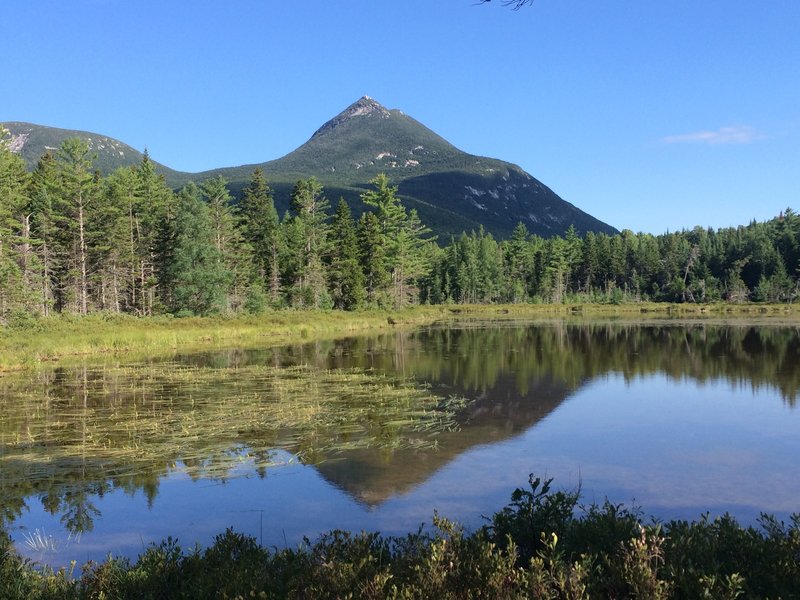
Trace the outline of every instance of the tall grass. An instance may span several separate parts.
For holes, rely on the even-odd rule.
[[[438,305],[413,307],[397,311],[278,311],[255,315],[242,315],[199,318],[174,318],[168,315],[143,318],[113,313],[97,313],[82,317],[68,314],[44,318],[29,318],[0,328],[0,371],[35,366],[44,362],[67,361],[76,357],[161,356],[176,352],[228,346],[266,346],[320,338],[328,338],[368,331],[428,324],[442,319],[565,318],[603,317],[620,318],[689,318],[786,319],[795,322],[800,315],[800,308],[794,305],[742,305],[724,304],[706,305],[650,303],[616,305],[596,304]]]

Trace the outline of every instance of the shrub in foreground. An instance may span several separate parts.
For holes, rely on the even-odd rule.
[[[505,599],[528,598],[681,598],[800,598],[800,514],[794,515],[788,525],[764,514],[757,527],[742,527],[730,516],[695,521],[645,522],[639,511],[608,503],[578,508],[579,492],[551,491],[551,482],[531,477],[527,488],[515,490],[510,504],[491,518],[486,526],[470,533],[445,518],[434,517],[433,526],[402,537],[334,531],[292,549],[272,550],[259,546],[253,538],[229,530],[218,536],[209,548],[184,550],[171,538],[145,551],[135,563],[122,558],[84,565],[80,577],[37,567],[15,554],[6,535],[0,539],[0,599],[137,598],[327,598],[400,599],[423,598],[459,599],[480,598]]]

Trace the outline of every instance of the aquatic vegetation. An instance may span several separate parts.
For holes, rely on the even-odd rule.
[[[64,523],[71,532],[88,531],[96,511],[90,498],[113,487],[134,488],[141,486],[154,496],[161,476],[179,470],[194,478],[226,479],[246,470],[262,471],[281,462],[275,451],[281,449],[305,463],[318,462],[353,449],[433,448],[437,432],[458,429],[456,414],[468,404],[462,397],[440,397],[415,381],[361,369],[320,370],[307,366],[240,365],[230,368],[167,363],[101,369],[59,369],[0,384],[2,413],[0,424],[0,497],[8,520],[21,511],[26,496],[46,493],[50,507],[64,513]]]
[[[55,551],[57,546],[57,544],[53,536],[46,534],[46,532],[37,528],[32,532],[27,532],[23,534],[25,544],[31,549],[38,552]]]
[[[180,471],[193,479],[223,480],[249,474],[263,475],[288,460],[314,464],[357,500],[373,505],[418,483],[470,446],[503,440],[535,425],[585,382],[613,371],[631,379],[652,373],[704,381],[724,378],[740,386],[776,388],[789,406],[794,406],[800,387],[797,328],[662,321],[642,325],[607,320],[521,322],[512,317],[499,322],[474,317],[449,324],[339,340],[323,340],[286,347],[231,348],[121,364],[115,361],[29,370],[0,377],[0,522],[13,523],[35,498],[71,532],[90,531],[100,511],[95,498],[119,488],[132,496],[140,490],[152,505],[163,477]],[[358,452],[361,479],[351,481],[345,467],[327,474],[327,461],[351,457]],[[389,456],[399,457],[384,477]],[[474,433],[460,438],[457,432],[465,426]]]

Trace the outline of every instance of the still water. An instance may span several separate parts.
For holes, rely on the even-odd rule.
[[[581,487],[584,503],[610,501],[639,505],[646,514],[663,520],[729,512],[751,524],[763,510],[784,519],[800,509],[800,410],[800,328],[787,326],[693,323],[558,322],[461,322],[396,333],[280,348],[229,350],[173,357],[168,361],[62,367],[0,377],[0,526],[8,530],[22,555],[56,566],[114,555],[135,557],[149,544],[173,535],[183,546],[204,545],[230,526],[271,546],[291,546],[333,528],[403,534],[431,520],[434,510],[473,529],[508,502],[512,490],[525,484],[530,473],[554,478],[556,487]]]

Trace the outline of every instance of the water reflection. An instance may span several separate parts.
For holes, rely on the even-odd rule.
[[[245,468],[264,478],[271,467],[291,456],[314,466],[323,477],[365,506],[376,506],[421,484],[444,466],[472,448],[515,438],[552,414],[570,396],[593,381],[615,373],[630,381],[656,373],[674,380],[705,383],[725,380],[735,385],[776,390],[787,406],[794,409],[800,387],[800,336],[796,327],[729,326],[704,324],[524,323],[471,323],[393,334],[322,342],[279,349],[239,349],[175,357],[173,361],[102,367],[57,368],[7,376],[0,380],[0,520],[8,528],[37,502],[72,534],[90,532],[101,515],[98,502],[106,495],[120,491],[132,498],[141,492],[150,507],[157,501],[160,483],[171,473],[185,472],[191,480],[225,480]],[[480,485],[480,473],[469,485]]]

